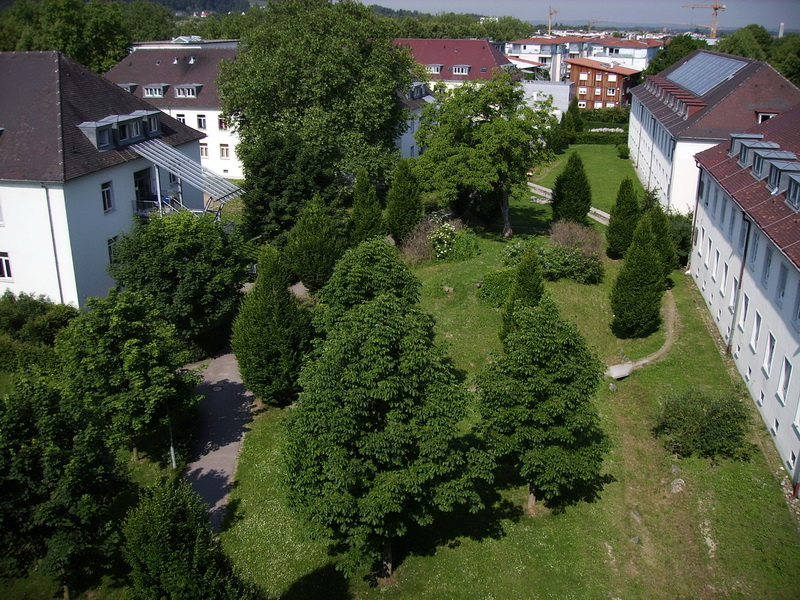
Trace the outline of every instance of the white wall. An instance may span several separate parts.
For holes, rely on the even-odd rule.
[[[800,387],[800,322],[797,318],[800,307],[800,272],[755,226],[749,233],[741,211],[713,181],[705,186],[704,199],[698,203],[695,244],[691,256],[691,273],[724,340],[728,342],[736,366],[766,426],[770,431],[783,463],[796,483],[800,478]],[[775,349],[769,373],[764,367],[770,333],[775,337]],[[783,301],[778,300],[780,265],[784,265],[788,272]],[[784,358],[792,367],[787,393],[782,394],[782,379]],[[767,283],[762,283],[767,247],[773,248]],[[756,344],[753,339],[757,314],[761,316],[760,334]],[[751,260],[756,237],[758,241],[755,261]],[[733,296],[734,278],[739,282],[737,295]],[[746,264],[742,272],[743,256]],[[748,299],[745,312],[745,294]],[[725,277],[725,264],[729,274]],[[729,229],[733,218],[733,230]]]
[[[712,142],[702,142],[678,140],[675,147],[675,151],[669,177],[668,195],[666,199],[666,205],[676,211],[685,214],[693,210],[696,197],[699,171],[694,156],[699,153],[718,144],[720,140]]]

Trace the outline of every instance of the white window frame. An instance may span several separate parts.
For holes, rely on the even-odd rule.
[[[229,127],[226,120],[224,119],[220,116],[219,118],[218,116],[218,129],[221,131],[227,131]]]
[[[595,81],[602,81],[603,77],[603,74],[598,72],[598,73],[595,74]]]
[[[773,253],[773,249],[771,246],[767,246],[765,253],[763,264],[763,268],[761,276],[761,282],[764,287],[768,286],[771,268],[771,265]]]
[[[587,95],[588,91],[589,90],[585,87],[579,87],[578,94],[581,95]]]
[[[738,324],[739,329],[743,332],[744,331],[749,310],[750,299],[747,293],[743,293],[742,302],[742,308],[739,319]]]
[[[776,393],[777,397],[784,407],[788,393],[788,389],[791,382],[791,376],[793,368],[791,363],[789,362],[788,357],[784,356],[780,378],[777,391]]]
[[[769,331],[767,345],[765,351],[764,361],[762,365],[762,369],[767,377],[771,377],[771,370],[775,352],[776,340],[773,334]]]
[[[727,262],[723,262],[723,273],[720,288],[720,296],[723,297],[725,296],[729,275],[729,266]]]
[[[454,75],[468,75],[469,73],[470,67],[465,65],[455,65],[457,66],[453,66],[452,71]]]
[[[115,208],[114,203],[113,184],[112,186],[112,181],[101,183],[101,195],[103,211],[104,213],[108,213],[113,212]]]
[[[739,286],[739,280],[734,276],[732,279],[732,283],[731,294],[729,300],[729,308],[732,313],[735,305],[735,300],[738,292]]]
[[[612,73],[608,73],[610,74],[607,74],[607,81],[611,83],[615,83],[617,80],[617,74]]]
[[[607,96],[616,96],[617,92],[617,88],[607,88],[606,93]]]
[[[0,252],[0,280],[7,281],[13,281],[13,276],[11,267],[9,253],[7,252]]]
[[[750,265],[751,270],[755,270],[755,266],[758,254],[759,247],[760,241],[760,235],[753,229],[752,240],[753,240],[752,247],[752,251],[750,255]]]
[[[716,248],[714,256],[714,264],[712,274],[712,280],[716,282],[717,278],[720,260],[720,250]]]
[[[221,159],[225,160],[230,159],[230,152],[229,145],[227,144],[220,144],[220,159]]]
[[[117,242],[120,236],[114,236],[107,240],[107,246],[108,252],[109,264],[112,264],[114,259],[114,246]]]
[[[788,277],[788,269],[782,261],[779,266],[779,272],[776,296],[776,301],[779,307],[782,307],[785,299],[786,288]]]
[[[586,101],[584,100],[579,100],[578,103],[578,108],[586,108]]]
[[[753,352],[757,351],[760,338],[761,329],[763,320],[761,315],[757,310],[755,313],[753,330],[751,336],[750,347]]]
[[[144,86],[144,98],[163,98],[163,90],[164,92],[163,86]]]
[[[600,87],[595,87],[594,94],[596,96],[602,96],[602,88]]]
[[[208,158],[208,144],[206,143],[200,143],[199,146],[200,154],[200,158]]]
[[[205,130],[207,127],[207,122],[206,115],[204,114],[198,114],[197,117],[197,128],[201,130]]]
[[[197,91],[195,87],[175,87],[175,96],[179,98],[197,98]]]
[[[589,73],[587,72],[580,72],[579,77],[579,81],[588,81],[588,77]]]
[[[178,113],[175,117],[177,120],[183,124],[187,123],[186,122],[186,115],[182,113]]]

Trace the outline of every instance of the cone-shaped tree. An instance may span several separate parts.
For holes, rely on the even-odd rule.
[[[315,361],[305,364],[301,376],[303,391],[288,423],[288,441],[285,451],[290,503],[345,552],[337,567],[348,573],[369,566],[382,555],[390,570],[391,541],[405,534],[411,523],[430,524],[435,514],[463,503],[478,508],[481,503],[473,488],[474,477],[458,435],[458,424],[464,416],[465,394],[433,344],[432,319],[396,296],[382,295],[348,311],[328,334]]]
[[[478,387],[483,433],[490,450],[498,460],[515,468],[529,486],[529,510],[538,498],[566,502],[569,497],[578,497],[597,484],[607,443],[599,425],[599,420],[593,397],[603,372],[602,365],[591,351],[575,325],[564,319],[552,299],[546,293],[535,307],[522,306],[515,311],[513,327],[506,338],[504,355],[480,374]]]
[[[660,323],[660,311],[661,299],[665,288],[664,263],[656,247],[650,219],[646,213],[640,220],[618,276],[613,286],[610,299],[611,307],[614,316],[611,326],[614,333],[619,337],[643,337],[656,330]]]
[[[387,196],[386,225],[390,233],[394,238],[396,242],[401,243],[418,223],[422,216],[423,212],[419,186],[413,170],[411,160],[401,160],[396,169],[393,181]]]
[[[648,211],[647,215],[650,220],[650,224],[654,237],[655,247],[662,261],[663,267],[663,274],[665,281],[674,269],[678,267],[677,253],[669,219],[660,204],[656,204]]]
[[[288,234],[284,257],[293,272],[309,290],[316,291],[326,283],[332,272],[336,262],[346,250],[346,240],[321,196],[317,196],[303,208],[295,225]]]
[[[502,328],[500,334],[501,340],[504,340],[513,327],[513,314],[520,306],[535,307],[539,302],[544,290],[539,253],[535,247],[529,247],[522,256],[516,270],[516,277],[505,306]]]
[[[565,112],[562,116],[560,127],[562,131],[565,147],[575,142],[576,138],[576,134],[575,121],[573,115],[569,112]]]
[[[591,204],[592,199],[591,188],[585,172],[582,160],[577,152],[572,152],[569,157],[566,167],[557,178],[554,186],[551,204],[552,208],[552,221],[568,220],[580,223],[585,223]]]
[[[352,227],[351,244],[356,245],[367,239],[384,233],[382,210],[377,200],[377,195],[375,187],[370,181],[368,172],[363,168],[358,170],[353,192]]]
[[[268,245],[262,249],[258,263],[258,277],[253,288],[245,297],[233,326],[232,345],[245,384],[257,397],[267,403],[274,404],[290,401],[298,389],[297,381],[303,356],[310,346],[312,331],[309,313],[299,305],[298,299],[287,289],[291,283],[291,276],[277,249]]]
[[[631,179],[627,177],[621,182],[615,203],[611,210],[609,223],[606,235],[608,244],[607,253],[610,258],[620,258],[624,255],[630,244],[641,214],[641,208]]]
[[[582,132],[584,129],[584,122],[582,117],[580,113],[580,109],[578,105],[578,100],[577,96],[573,98],[568,107],[568,113],[571,115],[575,132]]]
[[[419,301],[421,290],[421,282],[414,276],[400,257],[398,250],[381,238],[372,238],[347,251],[337,263],[333,273],[325,287],[319,293],[320,303],[314,313],[315,324],[322,331],[326,331],[349,310],[359,304],[369,301],[382,294],[388,294],[398,297],[412,306]]]

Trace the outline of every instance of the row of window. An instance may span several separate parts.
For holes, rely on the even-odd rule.
[[[636,115],[642,126],[665,157],[671,162],[673,156],[674,146],[672,137],[668,130],[664,127],[640,101],[635,96],[632,100],[631,110],[632,114]]]
[[[606,88],[606,95],[615,97],[617,95],[618,89],[616,88]],[[603,88],[598,87],[594,89],[594,96],[603,96]],[[578,92],[579,95],[586,95],[588,92],[588,88],[584,87],[579,87]]]
[[[201,86],[176,86],[174,89],[174,96],[177,98],[196,98],[198,93],[198,88]],[[151,85],[149,86],[144,86],[144,98],[160,98],[164,97],[167,85]]]
[[[198,114],[196,118],[196,128],[200,130],[207,130],[207,119],[205,114]],[[223,131],[228,130],[228,124],[222,117],[218,117],[218,130]],[[185,113],[179,113],[174,116],[177,120],[184,124],[186,124],[187,119]]]
[[[617,82],[617,74],[612,73],[608,73],[606,76],[606,82],[612,83]],[[579,72],[579,81],[588,81],[590,73],[588,72]],[[603,81],[603,73],[597,72],[594,79],[597,83]]]
[[[219,159],[230,159],[230,148],[229,144],[219,144]],[[207,143],[200,143],[200,158],[209,158],[209,151]]]
[[[605,104],[601,101],[593,101],[593,108],[595,109],[608,108],[612,108],[618,105],[616,102],[606,102]],[[587,108],[588,104],[586,100],[578,100],[578,108]]]

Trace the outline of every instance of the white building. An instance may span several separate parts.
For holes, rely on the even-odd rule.
[[[237,155],[238,136],[221,117],[221,104],[216,82],[221,61],[236,58],[238,42],[234,40],[205,41],[195,36],[178,37],[170,42],[152,42],[135,44],[131,53],[105,74],[107,78],[138,97],[144,99],[171,116],[201,132],[205,136],[200,145],[202,165],[228,178],[240,179],[244,177],[242,165]]]
[[[198,139],[203,136],[58,52],[0,53],[0,78],[10,85],[0,86],[0,289],[44,295],[57,302],[83,306],[88,297],[103,295],[115,284],[106,272],[115,240],[132,226],[135,216],[153,210],[191,209],[203,211],[205,192],[216,197],[238,193],[238,188],[200,168]]]
[[[697,155],[700,177],[696,203],[694,243],[690,261],[690,271],[729,350],[795,484],[800,480],[800,358],[800,164],[800,111],[798,107],[742,134],[732,134],[729,140]]]
[[[699,50],[632,89],[629,143],[631,158],[644,188],[657,190],[661,202],[665,207],[684,213],[692,211],[698,180],[694,155],[725,140],[731,132],[745,130],[800,103],[800,90],[766,63],[703,50]]]
[[[624,39],[609,36],[593,39],[589,45],[589,53],[587,57],[638,71],[642,71],[646,69],[652,59],[664,45],[663,40],[649,39]]]

